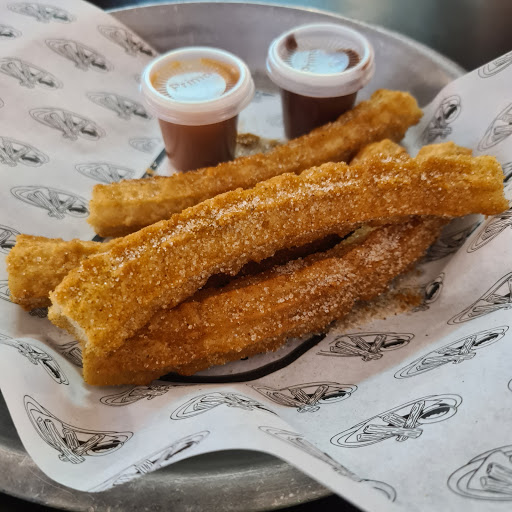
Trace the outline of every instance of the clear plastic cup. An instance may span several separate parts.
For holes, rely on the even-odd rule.
[[[241,59],[226,51],[208,47],[186,47],[169,52],[152,61],[143,72],[141,83],[141,90],[149,111],[158,117],[167,154],[171,162],[176,169],[184,171],[215,165],[220,162],[233,159],[236,142],[238,113],[249,104],[254,94],[254,85],[249,69]]]
[[[370,81],[374,72],[374,53],[372,45],[361,33],[342,25],[328,23],[299,26],[281,35],[270,44],[267,59],[267,72],[269,77],[281,90],[284,123],[286,136],[291,139],[309,132],[316,127],[336,119],[344,112],[353,107],[358,91]]]

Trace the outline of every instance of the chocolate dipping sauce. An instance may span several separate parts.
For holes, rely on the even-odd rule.
[[[233,159],[235,154],[238,116],[217,123],[197,126],[180,125],[161,120],[159,121],[167,155],[176,169],[185,171],[211,166]]]
[[[270,46],[267,59],[267,70],[270,78],[280,87],[281,93],[285,133],[288,138],[294,138],[309,132],[313,129],[336,119],[355,104],[358,90],[368,82],[373,74],[373,50],[367,39],[354,30],[335,24],[315,24],[298,27],[280,36]]]
[[[315,128],[337,119],[340,115],[353,107],[355,103],[357,92],[344,96],[329,98],[315,98],[296,94],[287,90],[281,89],[283,120],[286,137],[290,139],[298,137],[309,132]]]
[[[149,65],[144,72],[141,88],[148,107],[158,118],[167,154],[173,166],[178,170],[184,171],[217,164],[233,158],[236,142],[238,113],[253,99],[254,85],[247,66],[235,56],[222,50],[204,47],[195,47],[176,50],[158,58]]]

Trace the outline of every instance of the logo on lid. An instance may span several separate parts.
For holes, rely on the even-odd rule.
[[[227,85],[225,79],[218,73],[209,70],[207,71],[193,71],[175,75],[168,79],[166,86],[166,90],[170,98],[180,101],[202,101],[214,99],[221,96],[226,90]]]

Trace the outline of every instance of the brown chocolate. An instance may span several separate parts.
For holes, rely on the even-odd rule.
[[[213,166],[219,163],[233,159],[235,153],[238,115],[221,122],[212,124],[196,126],[179,125],[161,120],[159,121],[167,155],[175,168],[181,171],[186,171],[204,167]]]
[[[286,136],[290,139],[298,137],[307,133],[319,126],[335,120],[343,113],[353,107],[357,96],[357,92],[344,96],[325,98],[317,98],[304,96],[281,89],[284,127]]]
[[[351,49],[337,49],[339,50],[335,50],[339,53],[345,53],[347,56],[349,61],[346,69],[349,69],[357,65],[360,61],[360,57],[358,53],[355,50]]]

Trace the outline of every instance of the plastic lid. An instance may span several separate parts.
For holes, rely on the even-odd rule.
[[[186,47],[164,54],[150,63],[143,72],[141,83],[141,90],[149,110],[160,119],[177,124],[193,126],[211,124],[229,119],[238,114],[251,100],[254,94],[254,84],[249,69],[241,59],[226,51],[208,47]]]
[[[312,97],[337,97],[351,94],[359,90],[369,82],[374,72],[374,51],[368,40],[359,32],[341,25],[333,24],[311,24],[297,27],[283,34],[273,41],[269,48],[267,60],[267,72],[272,81],[281,88],[300,95]]]

